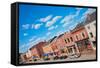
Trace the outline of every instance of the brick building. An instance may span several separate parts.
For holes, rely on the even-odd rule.
[[[46,42],[40,42],[29,49],[31,50],[33,56],[38,56],[36,57],[42,58],[44,53],[43,50],[43,48],[41,47],[45,46]]]
[[[70,55],[74,55],[82,53],[82,52],[87,50],[89,49],[93,50],[92,49],[96,47],[96,15],[95,17],[96,13],[95,12],[87,16],[86,21],[78,24],[74,29],[69,31],[70,32],[65,32],[65,33],[58,36],[56,36],[48,41],[49,42],[40,42],[32,47],[31,46],[30,50],[32,54],[32,56],[36,56],[40,58],[43,58],[44,54],[48,54],[52,53],[52,56],[60,56],[65,55],[69,56]]]
[[[82,50],[89,48],[87,47],[91,45],[89,39],[88,34],[83,24],[84,23],[81,23],[79,24],[75,27],[76,28],[71,31],[71,32],[73,35],[74,40],[78,47],[80,51],[84,51]]]
[[[76,43],[75,44],[75,40],[73,34],[70,32],[66,32],[64,35],[64,41],[66,42],[65,46],[67,49],[67,51],[68,55],[77,54],[79,54],[80,53]]]

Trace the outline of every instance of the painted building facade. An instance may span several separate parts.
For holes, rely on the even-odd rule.
[[[83,52],[87,50],[92,50],[96,48],[96,20],[95,16],[96,14],[94,13],[90,15],[89,14],[85,22],[84,24],[83,22],[78,24],[74,29],[69,31],[70,32],[66,32],[58,36],[56,36],[49,41],[47,42],[39,42],[39,43],[35,45],[30,49],[31,53],[32,56],[36,56],[40,58],[44,58],[42,57],[46,54],[52,54],[50,55],[54,57],[56,56],[61,57],[59,56],[64,56],[64,55],[68,56],[72,55],[76,55],[76,56]],[[30,56],[29,53],[28,56]]]
[[[87,20],[85,24],[85,28],[87,31],[89,38],[90,41],[92,45],[92,47],[95,51],[96,47],[96,12],[93,13],[89,15],[87,15]]]
[[[35,47],[30,49],[31,51],[32,57],[36,58],[34,57],[36,57],[40,58],[38,52],[36,48]]]
[[[81,52],[89,48],[91,49],[91,45],[89,39],[88,34],[83,24],[81,23],[79,24],[78,24],[74,30],[72,30],[73,37],[75,41],[75,42],[77,45],[80,51]]]
[[[70,32],[66,32],[64,35],[64,39],[63,39],[66,43],[65,47],[66,46],[67,47],[67,51],[68,55],[77,54],[79,54],[80,53],[78,48],[75,42],[75,40],[73,34]]]
[[[43,45],[43,50],[44,54],[54,53],[53,52],[53,51],[50,45],[49,44],[44,46]]]
[[[43,51],[43,46],[47,43],[45,42],[39,42],[39,43],[30,48],[31,54],[32,52],[32,57],[35,58],[40,58],[40,60],[43,56],[44,52]]]

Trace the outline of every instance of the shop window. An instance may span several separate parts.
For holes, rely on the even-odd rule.
[[[72,53],[72,51],[73,53],[72,48],[70,48],[68,49],[69,53]]]
[[[64,49],[63,50],[62,48],[61,53],[64,53]]]
[[[94,47],[96,47],[96,41],[93,41]]]

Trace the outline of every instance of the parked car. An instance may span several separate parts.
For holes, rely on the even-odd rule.
[[[60,55],[59,59],[66,59],[68,57],[65,55],[61,56]]]
[[[81,53],[72,53],[67,56],[72,59],[77,58],[81,56]]]
[[[33,56],[33,61],[37,61],[41,59],[40,58],[36,56]]]
[[[53,59],[56,60],[60,58],[56,55],[56,57],[55,55]]]
[[[48,54],[44,54],[43,59],[44,60],[50,60],[50,58]]]

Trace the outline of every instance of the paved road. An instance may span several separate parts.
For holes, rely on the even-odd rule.
[[[72,61],[85,60],[92,60],[96,59],[96,53],[94,52],[90,53],[86,53],[82,52],[84,53],[78,58],[72,58],[74,59],[68,58],[64,59],[52,60],[45,61],[41,60],[37,61],[33,62],[35,61],[31,62],[26,62],[29,63],[36,63],[49,62],[57,62],[61,61],[59,62],[63,61],[61,62],[66,61]]]

